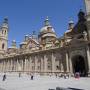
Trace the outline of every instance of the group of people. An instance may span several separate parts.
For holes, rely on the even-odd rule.
[[[30,75],[32,81],[33,79],[34,76],[31,74]],[[19,77],[21,77],[21,73],[19,73]]]
[[[69,74],[56,74],[56,79],[57,77],[67,79],[69,78]]]
[[[64,79],[68,79],[69,77],[69,75],[67,74],[59,74],[61,75],[56,74],[56,78],[59,77],[63,77]],[[80,78],[80,74],[79,73],[75,73],[74,77],[76,78]],[[6,73],[4,73],[2,81],[5,81],[6,79]],[[30,75],[31,80],[35,79],[34,78],[33,74],[30,74]],[[19,77],[21,77],[21,73],[19,73]],[[50,74],[50,76],[51,76],[51,75]]]
[[[5,81],[7,76],[6,77],[6,73],[4,73],[3,76],[2,81]],[[33,80],[34,76],[32,75],[30,75],[31,80]],[[21,73],[19,73],[19,77],[21,77]]]

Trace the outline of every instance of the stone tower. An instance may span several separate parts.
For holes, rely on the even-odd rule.
[[[0,56],[4,55],[7,50],[8,46],[8,28],[9,30],[8,25],[8,19],[6,18],[4,18],[3,22],[0,27]]]
[[[87,24],[88,34],[88,38],[90,41],[90,0],[83,0],[85,1],[86,12]]]

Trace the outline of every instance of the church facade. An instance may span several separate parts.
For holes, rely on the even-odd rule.
[[[57,38],[57,36],[54,29],[50,23],[48,17],[46,19],[45,18],[44,25],[40,30],[40,31],[37,38],[34,31],[32,35],[25,35],[24,41],[20,43],[20,47],[18,49],[16,46],[16,41],[14,40],[13,39],[11,47],[8,48],[8,34],[9,30],[8,25],[8,20],[6,17],[0,27],[0,72],[14,72],[31,73],[35,73],[43,75],[60,74],[62,74],[66,73],[72,75],[76,73],[77,72],[79,72],[81,76],[89,76],[90,74],[90,7],[88,3],[90,3],[90,0],[85,0],[86,7],[86,11],[85,13],[81,10],[79,11],[78,16],[78,21],[76,25],[75,26],[73,21],[69,21],[68,25],[68,29],[61,38]]]

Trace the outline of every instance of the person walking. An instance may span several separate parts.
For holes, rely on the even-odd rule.
[[[31,75],[31,80],[33,80],[33,75]]]
[[[4,74],[3,77],[3,81],[7,80],[6,79],[6,74]]]

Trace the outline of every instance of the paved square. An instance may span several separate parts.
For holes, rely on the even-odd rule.
[[[23,74],[25,75],[23,75],[19,78],[18,74],[15,74],[11,75],[13,74],[8,74],[7,77],[8,78],[4,81],[2,81],[2,75],[0,75],[0,88],[4,88],[3,89],[8,90],[45,90],[52,89],[56,89],[56,87],[62,87],[66,88],[70,87],[71,88],[75,88],[87,90],[90,90],[90,78],[82,78],[78,79],[72,78],[67,79],[61,78],[57,78],[54,76],[49,77],[51,76],[34,76],[34,80],[31,80],[30,76],[28,75]],[[1,90],[3,90],[1,89],[0,89]]]

